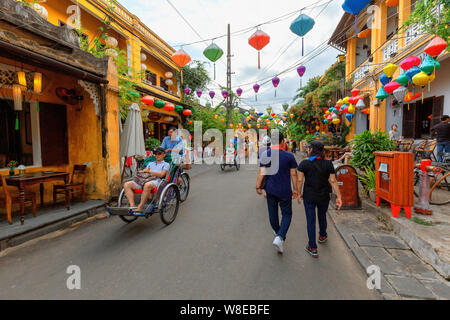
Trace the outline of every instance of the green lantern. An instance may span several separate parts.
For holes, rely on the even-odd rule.
[[[426,58],[425,58],[420,66],[421,71],[422,71],[429,75],[436,71],[440,68],[440,63],[435,59],[428,55],[426,55]]]
[[[381,87],[376,95],[376,98],[381,101],[382,101],[388,97],[390,95],[383,89],[385,88]]]
[[[166,104],[164,101],[160,100],[156,100],[154,103],[154,107],[158,108],[159,109],[163,108]]]
[[[214,79],[216,79],[215,62],[220,59],[223,55],[223,53],[224,53],[222,49],[214,43],[212,43],[203,51],[204,56],[214,63]]]
[[[403,86],[407,86],[409,81],[409,80],[405,73],[402,74],[397,77],[396,82],[397,82]]]
[[[183,106],[179,105],[175,106],[175,111],[178,112],[182,112],[184,110]]]

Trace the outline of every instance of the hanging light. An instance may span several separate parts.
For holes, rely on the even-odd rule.
[[[42,73],[36,72],[35,71],[34,78],[34,92],[40,94],[42,91]]]
[[[24,71],[19,71],[18,74],[18,81],[20,85],[26,88],[27,86],[26,80],[26,76]]]
[[[22,111],[22,89],[21,85],[15,84],[12,87],[13,91],[14,103],[14,110],[17,111]]]

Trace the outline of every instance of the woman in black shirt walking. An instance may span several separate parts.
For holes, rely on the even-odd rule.
[[[318,256],[316,240],[316,206],[319,225],[319,237],[318,242],[322,244],[326,242],[327,238],[327,223],[326,214],[328,210],[330,195],[333,189],[337,196],[336,204],[339,210],[342,205],[341,196],[337,182],[334,168],[332,162],[324,159],[323,151],[325,146],[319,141],[314,141],[307,146],[308,158],[300,163],[297,169],[299,171],[298,178],[298,204],[303,200],[304,204],[307,222],[307,227],[309,242],[305,249],[312,257],[317,258]],[[305,184],[302,192],[303,183]]]

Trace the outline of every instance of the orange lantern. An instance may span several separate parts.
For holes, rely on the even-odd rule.
[[[226,122],[225,121],[225,119],[221,119],[222,123]]]
[[[261,30],[257,30],[248,40],[248,43],[254,48],[258,51],[258,69],[260,69],[260,50],[262,50],[270,41],[270,36]]]
[[[366,29],[364,30],[359,33],[358,33],[357,37],[360,38],[367,38],[371,36],[371,29]]]
[[[399,0],[386,0],[386,6],[389,7],[393,7],[398,6],[399,2]]]
[[[426,47],[424,50],[427,54],[433,57],[435,57],[439,55],[440,53],[446,49],[447,45],[446,41],[444,41],[441,37],[437,36],[426,46]]]
[[[171,58],[180,68],[182,68],[188,64],[191,60],[191,57],[182,49],[180,49],[174,53]],[[181,83],[183,83],[183,73],[181,69]]]

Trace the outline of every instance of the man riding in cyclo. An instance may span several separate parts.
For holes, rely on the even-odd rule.
[[[144,207],[147,201],[152,199],[162,181],[167,175],[170,172],[171,164],[179,163],[184,152],[183,141],[181,137],[176,134],[177,128],[175,127],[171,127],[168,132],[168,136],[164,138],[162,144],[154,152],[155,158],[147,158],[145,162],[146,164],[146,168],[138,172],[138,174],[133,181],[130,181],[124,184],[125,194],[129,202],[130,206],[134,214],[144,214]],[[134,193],[139,190],[142,190],[141,200],[139,205],[136,207],[134,199]],[[177,182],[178,185],[182,182],[179,176]]]

